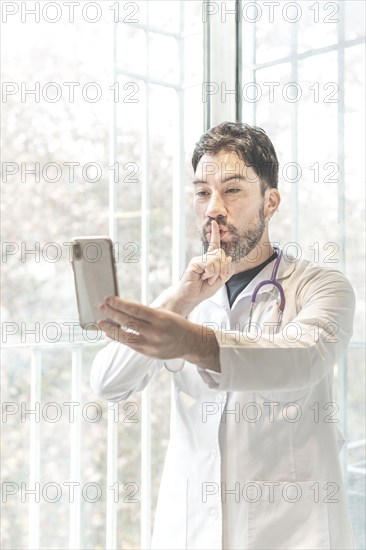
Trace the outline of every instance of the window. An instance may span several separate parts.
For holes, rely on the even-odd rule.
[[[200,250],[186,193],[190,188],[192,146],[203,131],[201,88],[203,64],[203,34],[200,2],[149,2],[100,2],[74,6],[74,22],[66,5],[44,9],[24,2],[13,16],[10,7],[3,27],[5,48],[3,81],[7,84],[3,105],[4,122],[3,177],[3,275],[7,282],[3,295],[3,401],[5,408],[3,428],[3,479],[9,492],[3,507],[3,548],[148,548],[163,461],[168,440],[170,401],[170,377],[164,371],[144,393],[110,408],[96,398],[89,386],[90,365],[97,350],[104,344],[93,333],[79,329],[68,243],[74,235],[110,234],[115,245],[120,293],[126,298],[148,303],[182,274],[187,255]]]

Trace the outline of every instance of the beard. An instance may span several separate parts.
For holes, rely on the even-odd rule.
[[[238,262],[250,254],[260,242],[264,233],[265,227],[264,204],[264,199],[258,213],[258,220],[254,223],[252,227],[246,230],[239,231],[234,225],[229,224],[225,224],[225,218],[222,216],[218,216],[215,220],[218,224],[224,226],[230,235],[230,241],[226,242],[221,241],[220,246],[224,251],[226,256],[231,256],[234,262]],[[200,235],[203,245],[204,253],[206,253],[208,249],[210,241],[207,240],[207,232],[210,228],[210,222],[200,230]]]

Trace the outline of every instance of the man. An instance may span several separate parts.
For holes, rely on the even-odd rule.
[[[347,506],[338,454],[343,442],[337,423],[337,405],[332,398],[333,367],[351,337],[355,301],[352,287],[340,272],[315,266],[306,260],[284,255],[269,242],[269,222],[280,204],[277,157],[271,141],[263,130],[240,123],[223,123],[203,134],[194,151],[192,162],[194,170],[194,209],[205,254],[191,260],[179,283],[169,288],[149,307],[110,296],[101,304],[101,312],[111,321],[101,320],[98,325],[113,341],[98,353],[92,368],[91,383],[96,393],[111,401],[125,400],[133,393],[142,390],[163,365],[173,372],[174,400],[170,439],[162,478],[154,527],[153,548],[236,549],[343,549],[355,547]],[[257,287],[258,283],[273,278],[275,282]],[[136,328],[133,334],[126,327],[129,323]]]

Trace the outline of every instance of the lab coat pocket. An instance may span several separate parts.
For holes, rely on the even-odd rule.
[[[330,542],[327,504],[319,493],[319,488],[323,484],[318,481],[251,481],[247,483],[248,517],[248,550],[289,550],[321,550],[330,548]]]

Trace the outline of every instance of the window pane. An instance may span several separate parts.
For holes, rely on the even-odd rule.
[[[143,75],[146,71],[147,55],[147,35],[145,30],[136,27],[132,24],[120,24],[118,27],[118,32],[116,35],[116,56],[118,67],[122,70],[126,70]]]
[[[339,5],[335,2],[308,2],[297,4],[301,10],[301,16],[298,23],[298,51],[301,52],[318,48],[322,48],[336,43],[340,16]]]
[[[177,41],[176,39],[168,36],[160,35],[156,33],[149,33],[148,38],[148,57],[149,75],[153,78],[174,84],[178,83],[180,66],[179,65],[179,51]],[[161,63],[161,56],[164,55],[164,64]]]
[[[298,104],[298,162],[301,168],[301,178],[298,184],[299,188],[299,205],[305,215],[299,214],[299,241],[303,247],[304,255],[315,263],[337,268],[340,260],[340,254],[338,250],[339,237],[337,221],[338,211],[338,183],[339,179],[338,158],[338,109],[339,97],[337,77],[337,59],[334,52],[308,58],[299,63],[298,70],[298,82],[302,90],[302,96]],[[318,245],[321,251],[318,255]]]
[[[2,350],[1,386],[2,405],[3,409],[2,420],[2,439],[1,454],[3,493],[4,500],[6,487],[10,493],[2,504],[2,548],[7,549],[28,547],[28,508],[27,503],[21,501],[21,483],[29,485],[29,453],[30,421],[31,415],[25,415],[25,408],[30,409],[30,383],[31,379],[29,366],[31,361],[31,355],[29,349],[19,348]],[[27,418],[28,422],[21,422],[23,406],[23,418]],[[12,490],[16,490],[15,494],[11,495]]]
[[[347,411],[348,439],[348,465],[349,463],[348,473],[349,505],[358,548],[365,548],[365,470],[366,466],[365,447],[364,411],[365,395],[365,386],[359,382],[364,379],[364,349],[360,347],[350,349],[348,356],[348,370],[349,374],[348,385],[348,407]]]
[[[242,15],[244,33],[252,31],[255,26],[255,59],[258,64],[264,63],[290,55],[291,42],[291,38],[293,23],[285,19],[279,5],[275,11],[270,11],[269,4],[267,7],[262,3],[258,3],[261,9],[256,13],[248,8]],[[272,47],[267,47],[269,43]]]
[[[357,0],[347,0],[347,2],[344,2],[345,16],[345,40],[353,40],[357,38],[362,38],[365,34],[365,3]]]
[[[82,489],[80,514],[81,518],[81,547],[88,548],[105,548],[105,532],[106,498],[109,490],[106,484],[107,448],[107,403],[95,395],[90,388],[90,367],[96,352],[102,347],[98,345],[97,349],[90,347],[83,350],[82,355],[81,390],[79,413],[81,417],[80,466],[81,474],[80,485]],[[100,495],[96,492],[99,485]]]
[[[162,30],[178,33],[179,31],[181,3],[177,0],[172,0],[168,2],[164,0],[154,0],[153,2],[149,1],[147,2],[148,8],[148,22],[151,27],[156,27]]]
[[[108,203],[108,159],[105,154],[108,131],[108,99],[105,62],[95,43],[106,41],[108,27],[100,25],[92,29],[83,25],[79,18],[73,25],[66,25],[66,41],[60,25],[51,25],[44,22],[37,24],[29,20],[26,25],[11,23],[4,25],[4,37],[8,45],[4,59],[4,79],[19,85],[19,94],[8,97],[3,109],[3,157],[6,162],[16,163],[16,172],[5,181],[2,188],[4,211],[2,218],[3,239],[11,244],[12,252],[3,265],[5,279],[10,281],[3,296],[4,317],[20,325],[22,321],[31,323],[77,317],[68,244],[74,235],[108,233],[107,207]],[[23,81],[23,91],[39,88],[39,97],[27,93],[22,102],[21,89]],[[26,49],[20,38],[24,34],[29,36]],[[99,101],[93,102],[98,89],[102,94]],[[58,89],[60,96],[59,101],[52,101]],[[63,85],[64,82],[75,83],[75,87]],[[59,49],[59,42],[65,43],[65,48]],[[44,302],[44,295],[48,296],[46,308]],[[42,56],[42,63],[33,63]],[[97,87],[89,84],[98,80]],[[57,86],[49,86],[53,81]]]
[[[70,417],[68,413],[68,408],[62,404],[70,400],[70,371],[67,367],[70,361],[70,349],[58,350],[56,354],[54,349],[43,352],[42,357],[42,395],[40,403],[40,448],[42,449],[40,467],[40,485],[41,489],[40,522],[43,527],[40,533],[40,546],[55,549],[68,547],[68,533],[65,527],[69,521],[69,504],[70,498],[69,487],[64,483],[70,479]],[[55,514],[55,505],[58,509]]]
[[[345,54],[345,177],[346,203],[346,261],[347,275],[355,288],[357,305],[354,324],[354,340],[363,342],[365,333],[365,288],[364,279],[365,251],[364,238],[357,225],[350,220],[365,220],[365,167],[363,162],[365,146],[365,129],[364,122],[365,118],[364,103],[365,76],[363,72],[357,69],[364,63],[364,47],[361,45],[347,50]]]
[[[255,125],[264,129],[273,140],[280,164],[278,184],[282,199],[280,207],[275,217],[276,223],[272,223],[273,240],[288,243],[291,239],[291,193],[292,185],[291,174],[292,148],[292,125],[294,104],[286,100],[287,95],[290,91],[291,75],[291,64],[285,63],[256,71],[256,79],[257,87],[254,93],[257,100],[252,104],[255,109]],[[247,108],[249,102],[244,100],[244,115]],[[244,98],[250,97],[243,92]]]

